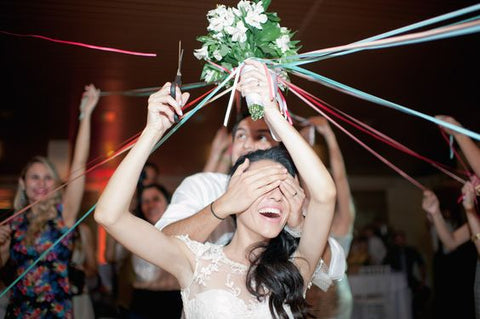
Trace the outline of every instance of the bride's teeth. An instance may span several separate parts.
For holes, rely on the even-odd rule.
[[[264,214],[271,214],[280,215],[280,211],[278,209],[270,208],[266,209],[268,208],[264,209],[260,209],[259,212],[259,213]]]

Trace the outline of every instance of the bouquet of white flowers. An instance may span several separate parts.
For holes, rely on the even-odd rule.
[[[218,82],[224,79],[228,75],[219,66],[227,70],[231,70],[248,58],[282,59],[288,56],[297,54],[299,41],[291,41],[293,33],[288,29],[279,25],[280,20],[276,13],[266,12],[271,0],[259,1],[251,1],[241,0],[236,7],[228,7],[219,4],[216,9],[209,11],[207,17],[209,23],[208,34],[197,38],[203,44],[202,48],[195,50],[194,54],[197,59],[212,62],[205,64],[201,76],[206,82]]]

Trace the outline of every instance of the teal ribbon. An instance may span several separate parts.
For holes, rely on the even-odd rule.
[[[120,95],[138,97],[143,97],[148,96],[152,94],[161,89],[161,87],[146,87],[148,88],[143,88],[121,91],[102,91],[100,95],[103,96]],[[197,82],[193,83],[185,84],[180,87],[181,91],[186,91],[211,85],[211,83],[203,82]]]
[[[95,204],[70,228],[61,236],[54,242],[52,246],[51,246],[42,253],[27,269],[16,279],[7,287],[0,293],[0,298],[2,297],[22,279],[34,266],[38,264],[38,262],[48,255],[49,252],[58,244],[69,234],[82,222],[86,219],[95,208],[97,204]]]
[[[179,123],[170,129],[154,147],[152,152],[157,149],[189,119],[207,103],[210,98],[214,96],[217,92],[227,84],[235,74],[233,71],[229,76],[225,79],[196,106],[183,117],[179,122]]]
[[[315,81],[332,88],[361,99],[392,108],[407,114],[419,117],[439,125],[468,136],[476,140],[480,140],[480,134],[444,121],[411,109],[393,102],[381,98],[354,88],[308,70],[295,66],[291,66],[287,69],[307,76]]]
[[[374,36],[355,42],[355,44],[378,40],[397,35],[417,29],[454,18],[480,10],[480,3],[475,5],[471,6],[432,18],[425,20],[406,26],[396,29]],[[288,60],[301,60],[299,61],[293,61],[280,64],[279,66],[298,65],[315,62],[332,57],[340,56],[360,51],[364,49],[358,48],[336,53],[333,48],[331,52],[313,53],[306,53],[287,57]],[[452,25],[464,22],[468,22],[479,18],[477,17],[464,20],[460,22],[453,23]]]

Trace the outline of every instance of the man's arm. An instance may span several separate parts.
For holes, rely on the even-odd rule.
[[[201,242],[205,242],[213,231],[222,223],[222,220],[215,218],[210,209],[210,204],[220,196],[225,190],[228,179],[227,175],[208,173],[201,173],[188,177],[184,180],[173,194],[171,203],[168,207],[161,219],[154,225],[168,235],[177,235],[188,234],[191,239]]]
[[[197,213],[191,216],[168,225],[161,230],[166,234],[171,235],[188,234],[191,239],[197,241],[201,242],[205,242],[213,231],[218,227],[223,220],[214,217],[210,210],[210,204],[202,209]]]

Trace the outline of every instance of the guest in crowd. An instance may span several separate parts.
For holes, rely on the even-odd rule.
[[[361,267],[371,265],[368,249],[368,239],[363,236],[355,236],[352,242],[351,249],[347,259],[348,269],[348,274],[357,274]]]
[[[182,302],[180,294],[180,287],[177,280],[169,273],[135,255],[131,255],[132,266],[134,274],[132,299],[129,310],[129,318],[136,319],[141,319],[158,318],[158,309],[162,309],[162,316],[166,318],[180,318],[182,313]],[[170,201],[170,194],[161,184],[151,184],[143,187],[140,196],[140,204],[139,217],[153,225],[161,217]]]
[[[423,258],[415,247],[407,245],[406,236],[404,231],[398,230],[394,234],[393,241],[393,245],[390,247],[384,260],[384,264],[390,265],[393,270],[401,272],[406,275],[408,285],[412,293],[412,309],[414,318],[425,318],[426,304],[430,295],[430,290],[426,284],[426,266]],[[416,276],[417,271],[420,277]]]
[[[372,225],[369,225],[364,228],[362,232],[363,236],[367,238],[369,257],[370,255],[370,265],[381,265],[387,253],[387,249],[384,242],[382,241],[380,237],[375,234],[375,231]]]
[[[20,176],[17,191],[14,202],[14,207],[16,211],[29,207],[25,212],[17,216],[10,222],[11,232],[9,240],[1,242],[4,253],[1,260],[1,266],[12,267],[15,277],[20,276],[37,258],[75,223],[84,191],[85,179],[84,173],[90,145],[90,137],[91,115],[98,101],[101,92],[92,85],[87,85],[81,103],[80,123],[67,186],[63,193],[56,188],[62,183],[53,165],[45,158],[37,156],[27,163]],[[28,317],[57,318],[72,318],[72,305],[70,285],[68,278],[68,265],[70,261],[72,252],[72,236],[68,235],[44,258],[32,269],[13,287],[7,312],[7,318],[24,318]],[[4,249],[5,244],[11,249]]]
[[[336,239],[343,249],[345,255],[348,255],[353,236],[352,234],[355,217],[355,211],[348,181],[343,157],[335,135],[328,122],[324,117],[315,117],[308,120],[323,137],[328,148],[330,171],[334,180],[337,192],[337,200],[335,212],[330,232],[331,236]],[[350,319],[352,315],[353,301],[351,290],[346,277],[334,284],[325,292],[318,288],[312,287],[307,294],[307,300],[312,306],[312,312],[320,318],[341,318]]]
[[[137,278],[135,275],[132,260],[132,256],[128,250],[110,236],[107,236],[105,255],[105,259],[111,268],[111,274],[110,278],[112,289],[111,294],[114,300],[113,308],[116,308],[120,317],[130,317],[130,309],[134,292],[134,288],[133,284]],[[142,204],[142,196],[145,188],[151,185],[157,185],[158,192],[166,192],[159,197],[155,196],[156,201],[148,200],[151,204],[147,206],[152,208],[152,204],[158,203],[159,207],[156,208],[157,212],[156,216],[161,217],[165,208],[163,204],[170,201],[170,195],[163,186],[157,184],[159,170],[157,165],[152,162],[147,162],[144,166],[137,182],[135,193],[130,204],[130,210],[134,212],[141,218],[146,220]],[[165,201],[160,200],[165,197]],[[147,194],[153,193],[148,191]]]
[[[472,183],[467,182],[462,189],[463,199],[463,204],[467,217],[468,222],[453,231],[449,230],[447,225],[441,213],[440,208],[439,201],[435,194],[431,191],[425,191],[422,206],[425,211],[431,216],[431,219],[440,239],[445,247],[450,250],[454,250],[459,246],[465,243],[469,240],[472,240],[475,245],[477,252],[477,257],[480,251],[480,240],[475,237],[480,237],[480,236],[471,235],[471,233],[480,234],[480,220],[476,211],[474,202],[475,196],[475,189]],[[480,317],[479,304],[479,299],[478,290],[480,290],[480,285],[478,282],[480,274],[477,258],[477,264],[474,286],[475,308],[475,313],[476,317]]]
[[[231,154],[232,137],[228,132],[226,127],[222,126],[222,127],[218,129],[212,142],[211,147],[207,161],[203,169],[203,172],[213,172],[227,174],[231,166]]]
[[[478,254],[480,251],[480,222],[474,207],[465,208],[465,199],[473,195],[469,195],[472,188],[474,189],[473,194],[478,195],[479,191],[480,161],[480,148],[467,136],[463,134],[444,128],[445,132],[453,136],[458,144],[474,173],[471,180],[471,186],[466,186],[462,189],[465,211],[466,209],[467,222],[452,233],[443,227],[444,223],[443,218],[441,214],[434,214],[432,219],[442,241],[448,248],[454,249],[463,243],[471,239],[475,246]],[[480,318],[480,263],[477,258],[474,288],[475,310],[476,318]],[[434,211],[438,212],[437,205],[438,200],[435,200],[434,195],[431,191],[426,191],[424,195],[424,200],[423,207],[427,212]],[[437,118],[458,126],[462,126],[459,122],[450,116],[442,115],[438,115]]]
[[[158,183],[159,169],[157,165],[155,163],[151,162],[147,162],[144,166],[140,180],[143,186],[149,185],[153,184]]]
[[[450,318],[454,317],[469,318],[474,318],[474,296],[472,285],[475,279],[475,273],[477,254],[474,243],[469,240],[455,248],[451,249],[444,245],[435,226],[434,226],[431,214],[427,214],[428,225],[430,232],[434,251],[433,262],[433,293],[432,314],[433,318]],[[439,208],[445,223],[445,227],[451,233],[466,222],[466,217],[461,205],[456,202],[461,195],[461,190],[451,187],[435,188],[435,194],[439,201]],[[462,291],[463,293],[452,294],[452,291]],[[457,307],[451,307],[452,303]],[[452,277],[452,273],[457,274]]]
[[[74,230],[73,251],[70,264],[68,269],[69,273],[69,279],[71,288],[73,305],[74,319],[91,319],[95,318],[93,306],[88,289],[87,280],[97,278],[97,263],[95,253],[95,246],[92,233],[89,227],[85,224],[81,224]]]
[[[306,309],[303,295],[327,242],[335,201],[335,186],[326,169],[310,147],[280,114],[276,104],[265,98],[265,117],[288,149],[310,195],[303,227],[303,233],[297,246],[293,237],[283,230],[290,213],[296,209],[297,204],[294,200],[298,193],[293,170],[287,155],[280,148],[255,152],[240,159],[234,167],[229,186],[231,199],[210,203],[211,218],[222,220],[231,214],[237,214],[237,228],[231,242],[226,246],[199,243],[184,236],[174,238],[166,236],[143,221],[128,213],[129,198],[134,192],[134,183],[140,173],[141,167],[157,140],[174,121],[172,107],[181,116],[180,104],[185,103],[185,97],[178,92],[177,102],[168,95],[170,87],[167,83],[158,94],[151,95],[147,125],[139,140],[116,171],[100,199],[95,214],[96,220],[101,223],[121,242],[135,253],[174,274],[183,288],[182,295],[186,317],[206,316],[211,315],[217,317],[227,315],[242,318],[250,314],[260,317],[306,317]],[[263,67],[256,62],[252,62],[256,70],[250,74],[256,83],[241,80],[240,85],[243,91],[265,92],[268,88]],[[225,302],[217,302],[218,298]]]

